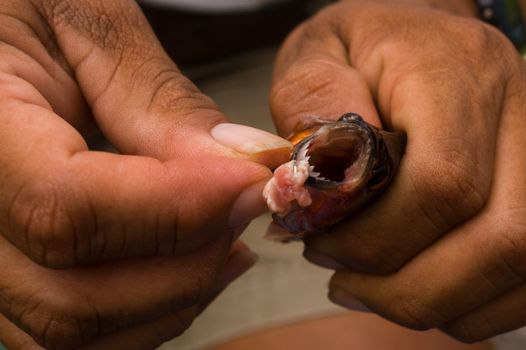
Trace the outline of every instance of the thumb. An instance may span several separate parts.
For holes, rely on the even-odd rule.
[[[149,156],[163,161],[176,158],[201,156],[205,154],[245,156],[270,166],[281,161],[279,156],[288,145],[268,134],[241,127],[221,128],[219,144],[209,133],[218,124],[227,122],[226,117],[219,111],[218,106],[179,71],[177,67],[164,51],[135,1],[129,0],[110,1],[98,0],[49,1],[40,0],[39,5],[49,26],[56,37],[65,59],[73,69],[80,88],[88,103],[101,130],[111,143],[122,153]],[[225,133],[233,138],[224,147]],[[246,136],[233,137],[239,134]]]
[[[271,134],[247,127],[227,123],[215,104],[184,77],[162,50],[136,3],[131,0],[85,0],[57,1],[41,0],[33,2],[51,31],[60,51],[61,61],[69,66],[99,126],[105,135],[124,155],[90,152],[81,136],[55,112],[61,109],[42,102],[42,98],[19,79],[13,79],[11,90],[27,92],[5,95],[0,104],[0,120],[9,126],[2,135],[0,163],[8,165],[2,172],[10,176],[0,184],[0,232],[16,246],[37,262],[51,267],[66,267],[77,264],[126,257],[160,254],[184,254],[208,243],[221,234],[230,234],[266,209],[261,194],[263,183],[270,175],[269,167],[285,161],[289,154],[289,143]]]

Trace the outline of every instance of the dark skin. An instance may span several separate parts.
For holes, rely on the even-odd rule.
[[[236,239],[247,223],[265,209],[260,190],[271,174],[269,169],[285,161],[291,145],[274,136],[230,125],[215,104],[184,77],[162,50],[135,2],[128,0],[16,0],[3,2],[0,19],[0,120],[0,234],[0,338],[9,348],[100,348],[149,349],[179,335],[221,290],[254,263],[254,256]],[[525,64],[504,36],[469,16],[474,8],[451,1],[405,1],[402,7],[391,1],[346,1],[327,9],[292,33],[278,58],[271,104],[277,126],[283,136],[300,127],[304,115],[338,116],[347,111],[358,112],[372,123],[408,133],[408,147],[397,179],[381,199],[325,237],[307,242],[306,258],[337,270],[331,282],[330,298],[349,307],[367,307],[400,324],[417,329],[439,327],[463,341],[476,341],[526,324],[521,307],[525,299],[523,266],[526,189],[521,177],[526,171]],[[122,154],[118,155],[89,151],[83,136],[98,128]]]
[[[270,168],[286,160],[289,144],[274,135],[230,124],[214,103],[183,76],[162,49],[136,3],[130,0],[26,1],[3,1],[0,11],[0,120],[0,194],[0,340],[10,348],[41,348],[54,349],[87,348],[136,349],[153,348],[182,333],[214,297],[255,262],[255,256],[237,239],[248,223],[266,209],[261,196],[262,187],[271,175]],[[95,129],[101,130],[121,154],[90,151],[83,137]]]
[[[474,342],[526,325],[524,306],[526,299],[524,253],[526,249],[526,187],[522,176],[526,171],[526,64],[510,42],[497,30],[473,18],[475,12],[471,2],[423,1],[371,1],[347,0],[327,8],[294,32],[282,48],[277,62],[271,103],[276,126],[283,136],[301,127],[304,118],[312,114],[336,118],[344,111],[356,111],[376,125],[405,132],[408,137],[407,147],[396,178],[386,193],[378,200],[327,234],[306,241],[305,257],[313,263],[336,270],[329,287],[331,300],[346,307],[373,311],[397,323],[413,329],[440,328],[457,339]]]

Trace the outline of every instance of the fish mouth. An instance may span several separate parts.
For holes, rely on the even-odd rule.
[[[306,160],[309,164],[309,184],[315,187],[337,187],[343,185],[347,186],[357,184],[364,178],[367,171],[372,149],[372,144],[369,132],[358,126],[346,123],[344,124],[338,124],[324,125],[314,133],[299,144],[297,150],[293,156],[294,160],[299,161]]]
[[[346,113],[336,121],[318,119],[316,124],[291,136],[290,140],[295,145],[291,160],[277,168],[272,179],[267,183],[263,194],[269,207],[273,212],[273,227],[283,229],[270,239],[281,241],[301,240],[308,236],[329,232],[331,228],[357,210],[376,198],[387,188],[394,176],[404,152],[406,141],[406,134],[399,132],[393,132],[382,130],[366,122],[357,113]]]

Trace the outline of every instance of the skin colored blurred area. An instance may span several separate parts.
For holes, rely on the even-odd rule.
[[[354,312],[319,318],[259,331],[217,346],[209,348],[209,350],[244,350],[248,349],[257,350],[271,349],[275,350],[288,349],[316,350],[320,349],[329,350],[346,350],[350,349],[361,350],[459,350],[493,350],[492,346],[486,343],[471,344],[464,344],[457,341],[436,330],[422,332],[412,331],[396,325],[371,314]]]

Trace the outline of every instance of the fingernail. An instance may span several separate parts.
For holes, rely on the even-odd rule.
[[[329,293],[329,299],[336,304],[355,311],[366,312],[372,312],[368,307],[345,290],[339,287],[333,287]]]
[[[291,144],[284,139],[268,132],[251,127],[237,124],[227,123],[222,123],[214,127],[211,131],[212,137],[218,142],[241,153],[252,154],[256,154],[275,149],[291,148]]]
[[[303,256],[310,262],[318,266],[333,270],[341,270],[345,269],[345,267],[327,255],[321,253],[311,248],[306,248],[304,251]]]
[[[221,288],[225,288],[231,283],[255,265],[259,258],[257,254],[247,248],[237,252],[229,257],[224,269],[220,276],[219,275],[218,284]]]
[[[268,180],[264,180],[248,186],[237,198],[232,208],[229,219],[229,228],[235,230],[246,225],[259,216],[265,213],[268,209],[262,195],[263,189]]]

